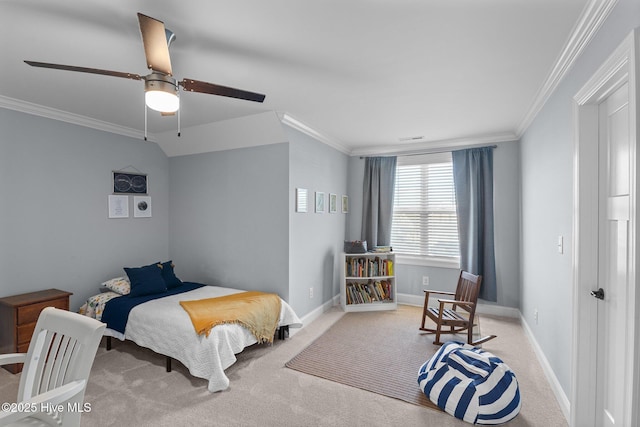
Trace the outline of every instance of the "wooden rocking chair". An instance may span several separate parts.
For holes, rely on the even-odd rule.
[[[492,339],[497,335],[489,335],[474,341],[473,338],[473,330],[478,294],[482,280],[482,276],[472,274],[465,271],[461,271],[455,293],[443,291],[424,290],[425,295],[422,319],[420,330],[436,334],[434,345],[442,345],[440,338],[441,334],[452,334],[467,330],[467,343],[476,346]],[[431,294],[451,295],[454,299],[438,299],[438,306],[433,307],[429,307],[429,299]],[[435,329],[425,328],[425,321],[428,316],[436,325]]]

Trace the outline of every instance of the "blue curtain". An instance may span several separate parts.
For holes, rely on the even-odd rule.
[[[461,269],[483,276],[479,297],[488,301],[497,301],[497,291],[495,267],[494,240],[493,189],[493,147],[484,147],[456,151],[452,151],[454,181],[455,187],[460,247],[460,259]]]
[[[366,157],[365,164],[363,194],[363,209],[361,239],[366,240],[369,248],[376,246],[385,246],[390,244],[391,230],[394,196],[397,158],[396,156],[390,157]]]

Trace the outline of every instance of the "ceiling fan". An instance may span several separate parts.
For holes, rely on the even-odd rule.
[[[175,39],[175,34],[166,28],[163,22],[140,13],[137,13],[147,64],[152,73],[145,76],[130,73],[32,61],[23,61],[30,66],[96,74],[145,81],[145,104],[150,108],[160,112],[164,115],[172,115],[179,110],[179,100],[178,93],[179,87],[188,92],[196,92],[247,100],[262,103],[266,96],[258,93],[186,78],[178,82],[173,76],[169,52],[169,46]]]

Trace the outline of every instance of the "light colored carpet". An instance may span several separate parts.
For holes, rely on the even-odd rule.
[[[93,366],[85,401],[91,404],[91,411],[82,415],[81,426],[292,426],[407,426],[460,427],[469,425],[445,413],[305,374],[285,367],[285,363],[305,349],[345,314],[338,308],[333,308],[284,342],[278,341],[272,346],[254,346],[239,354],[238,362],[226,370],[231,382],[229,389],[213,394],[207,391],[205,380],[192,377],[180,363],[174,363],[174,371],[166,374],[163,357],[129,343],[114,343],[114,349],[108,353],[101,345]],[[567,425],[521,326],[517,320],[484,317],[481,318],[483,333],[496,333],[499,337],[483,345],[485,349],[503,359],[516,373],[521,389],[523,405],[520,415],[509,423],[509,427],[563,427]],[[15,402],[19,378],[0,368],[0,402]],[[401,310],[415,311],[415,335],[421,337],[418,328],[421,308],[401,306]],[[421,336],[429,343],[433,336]]]
[[[432,340],[417,332],[415,314],[415,310],[400,306],[399,310],[376,312],[355,312],[347,313],[326,332],[308,347],[286,364],[287,367],[309,374],[390,397],[439,410],[419,389],[417,383],[417,374],[420,366],[436,352],[438,347],[432,344]]]

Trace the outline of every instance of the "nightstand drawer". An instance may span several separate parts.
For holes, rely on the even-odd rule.
[[[50,306],[62,309],[68,310],[68,297],[63,299],[59,299],[42,302],[24,306],[18,308],[17,313],[17,324],[20,325],[36,322],[38,318],[41,311],[46,307]]]

